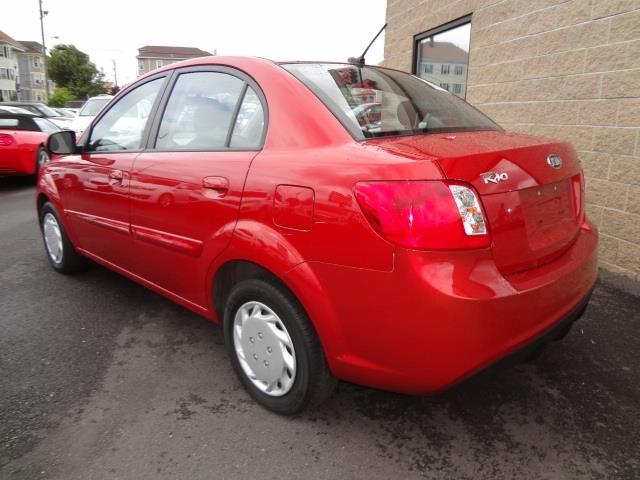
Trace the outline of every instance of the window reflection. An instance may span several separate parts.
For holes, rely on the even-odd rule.
[[[417,42],[417,57],[416,74],[422,78],[436,84],[462,98],[466,98],[466,88],[468,68],[468,63],[471,23],[466,23],[439,33],[426,36]]]

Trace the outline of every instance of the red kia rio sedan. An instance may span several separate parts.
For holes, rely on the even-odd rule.
[[[584,181],[580,162],[569,143],[506,132],[467,103],[432,84],[394,69],[335,63],[279,63],[257,58],[207,57],[171,65],[142,77],[118,94],[77,141],[69,131],[50,136],[49,152],[62,155],[43,167],[38,183],[37,205],[46,251],[53,268],[64,273],[76,271],[90,259],[134,280],[223,326],[228,353],[241,382],[260,404],[278,413],[292,414],[323,401],[339,379],[402,393],[427,394],[444,390],[492,366],[517,359],[562,336],[585,309],[596,278],[597,232],[584,213]],[[361,112],[364,103],[377,105],[375,118]]]

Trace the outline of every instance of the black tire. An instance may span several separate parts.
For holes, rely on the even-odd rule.
[[[48,154],[44,147],[41,146],[38,150],[36,155],[35,164],[35,173],[34,175],[37,180],[40,171],[43,166],[48,163],[50,159]]]
[[[87,259],[79,254],[77,252],[70,241],[58,214],[53,206],[50,202],[46,202],[42,207],[40,211],[40,226],[46,255],[52,267],[57,271],[64,274],[77,272],[86,268],[88,263]],[[47,241],[45,237],[45,223],[50,218],[47,216],[52,216],[55,220],[60,233],[62,253],[59,258],[54,258],[47,245]]]
[[[264,280],[253,279],[240,282],[234,286],[226,302],[223,321],[225,344],[233,366],[242,383],[249,393],[260,405],[278,414],[293,415],[318,405],[329,397],[337,384],[337,380],[332,376],[316,333],[301,305],[293,295],[283,287]],[[240,364],[234,343],[233,325],[235,316],[239,309],[249,302],[260,302],[273,311],[284,325],[294,346],[296,367],[292,385],[286,393],[280,396],[273,396],[260,390],[247,375]]]

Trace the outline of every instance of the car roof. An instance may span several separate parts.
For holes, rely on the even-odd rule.
[[[40,118],[40,116],[32,113],[13,113],[0,111],[0,117],[16,117],[31,118],[36,117]]]
[[[0,113],[19,114],[26,114],[35,115],[34,113],[20,107],[12,105],[1,105],[0,103]],[[19,111],[14,111],[14,110],[18,110]]]
[[[12,101],[8,102],[0,102],[0,106],[5,105],[10,106],[31,105],[46,105],[42,102],[38,102],[22,101],[24,102],[16,101]]]

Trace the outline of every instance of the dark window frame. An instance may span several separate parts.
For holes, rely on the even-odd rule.
[[[413,36],[412,67],[410,72],[414,75],[419,76],[419,70],[418,66],[419,56],[419,50],[420,42],[425,39],[448,31],[467,24],[471,25],[473,13],[469,14],[434,28]],[[471,50],[471,34],[469,35],[469,54]],[[468,78],[467,78],[464,85],[466,85]]]

